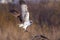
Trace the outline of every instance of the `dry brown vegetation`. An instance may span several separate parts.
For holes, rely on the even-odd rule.
[[[39,4],[35,4],[29,3],[27,4],[29,9],[30,15],[30,19],[34,20],[33,21],[33,24],[31,26],[27,28],[28,32],[24,31],[24,29],[23,28],[19,28],[17,24],[20,23],[18,18],[14,17],[9,11],[9,6],[8,5],[4,5],[0,4],[0,40],[60,40],[60,3],[58,2],[56,2],[52,3],[54,2],[50,2],[44,3],[46,2],[40,2]],[[44,37],[41,37],[42,34]],[[48,39],[43,38],[45,37]],[[19,10],[18,8],[17,10]],[[39,35],[40,35],[40,36],[39,37]]]

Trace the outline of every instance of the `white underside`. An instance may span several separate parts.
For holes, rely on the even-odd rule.
[[[26,22],[22,23],[24,24],[19,24],[19,27],[22,27],[26,30],[27,27],[31,25],[30,21]]]
[[[31,25],[29,18],[29,13],[27,7],[27,5],[21,5],[22,13],[22,20],[25,21],[21,24],[19,24],[19,27],[22,27],[26,30],[27,27]]]

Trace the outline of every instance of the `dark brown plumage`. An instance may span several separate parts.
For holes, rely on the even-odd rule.
[[[25,4],[26,4],[25,1],[21,0],[19,2],[20,5]]]

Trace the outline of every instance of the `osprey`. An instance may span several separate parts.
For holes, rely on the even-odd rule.
[[[26,28],[32,24],[32,20],[29,20],[29,14],[28,7],[24,1],[20,1],[21,9],[22,21],[23,21],[22,24],[19,24],[19,27],[23,27],[26,31]]]

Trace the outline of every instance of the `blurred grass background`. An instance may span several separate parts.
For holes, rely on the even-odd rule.
[[[23,28],[19,28],[17,24],[19,24],[20,23],[18,18],[14,17],[9,11],[9,4],[0,4],[0,40],[32,40],[32,38],[36,35],[43,35],[49,39],[50,40],[60,40],[60,2],[42,2],[44,1],[37,3],[32,3],[28,1],[26,1],[27,3],[30,14],[30,19],[34,20],[33,21],[33,24],[29,27],[27,28],[28,32],[25,32]],[[18,11],[20,8],[19,7],[17,8],[15,7]],[[40,40],[42,39],[37,39]],[[35,40],[35,39],[34,38],[34,40]],[[45,39],[44,38],[44,40],[45,40]]]

